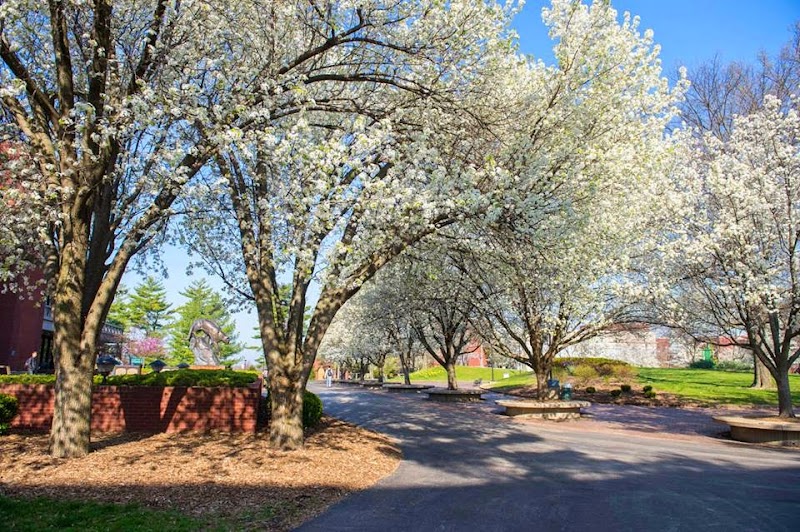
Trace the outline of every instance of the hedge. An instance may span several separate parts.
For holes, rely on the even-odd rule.
[[[256,381],[259,376],[258,373],[227,370],[203,370],[181,369],[182,370],[147,373],[139,375],[124,375],[110,376],[105,384],[111,386],[186,386],[209,387],[224,387],[239,388],[246,387]],[[0,375],[0,383],[19,384],[38,384],[51,385],[55,384],[55,376],[51,374],[44,375],[17,374],[19,375]],[[104,385],[102,376],[96,375],[94,379],[94,385]]]

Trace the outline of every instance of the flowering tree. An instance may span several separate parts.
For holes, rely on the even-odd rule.
[[[589,223],[581,223],[580,219],[569,220],[570,227],[561,229],[558,241],[518,239],[506,234],[488,234],[481,239],[481,246],[475,243],[465,262],[468,279],[478,292],[473,328],[482,341],[496,353],[531,367],[536,376],[538,397],[544,400],[547,389],[546,384],[555,357],[564,350],[600,334],[613,325],[634,319],[636,312],[629,257],[634,250],[640,231],[626,231],[631,225],[624,223],[624,210],[614,212],[614,223],[604,227],[599,213],[595,213]],[[619,201],[626,201],[628,207],[633,206],[633,199],[621,196]]]
[[[149,359],[162,358],[165,354],[163,339],[151,336],[147,336],[140,339],[135,339],[128,341],[125,347],[131,355],[145,359]]]
[[[131,258],[163,233],[174,202],[185,184],[200,173],[222,144],[272,117],[291,114],[309,101],[303,86],[314,81],[295,76],[298,65],[312,64],[322,51],[335,46],[352,47],[337,18],[320,30],[319,39],[300,43],[275,30],[275,21],[289,18],[299,34],[311,34],[305,17],[315,17],[313,8],[304,3],[259,1],[236,3],[215,0],[88,2],[76,0],[9,0],[0,5],[0,99],[14,139],[21,139],[30,155],[29,174],[40,175],[36,192],[42,200],[39,212],[46,225],[44,271],[53,291],[55,335],[56,390],[50,449],[54,457],[82,456],[89,450],[91,382],[100,331],[118,283]],[[276,45],[292,46],[276,60]]]
[[[38,176],[35,172],[31,172],[30,163],[24,151],[24,143],[6,141],[0,143],[0,294],[9,291],[19,293],[22,297],[34,285],[34,281],[29,277],[31,264],[42,260],[42,248],[40,234],[46,230],[36,206],[40,200],[37,188]]]
[[[224,277],[242,296],[256,302],[265,357],[270,368],[271,442],[278,447],[295,448],[302,443],[301,394],[320,344],[336,312],[372,276],[406,248],[427,235],[469,216],[481,216],[523,231],[560,208],[549,200],[554,192],[602,185],[606,176],[636,173],[636,164],[652,164],[663,152],[650,152],[653,139],[660,139],[676,96],[662,77],[651,34],[640,35],[637,20],[626,17],[621,25],[607,2],[583,3],[557,0],[543,14],[554,38],[557,66],[517,57],[506,38],[507,14],[495,4],[463,1],[425,2],[337,4],[327,12],[304,14],[302,31],[288,22],[299,16],[287,6],[274,23],[282,39],[268,47],[279,73],[289,64],[285,87],[301,98],[294,112],[272,114],[261,128],[232,131],[224,153],[215,158],[215,171],[187,202],[195,218],[184,239],[203,256],[206,267]],[[302,313],[312,281],[322,287],[307,330],[302,327]],[[289,312],[281,314],[277,303],[278,279],[292,279]],[[293,62],[297,49],[313,50],[312,60]],[[221,180],[228,187],[221,194],[215,187]]]
[[[302,6],[288,6],[275,17],[275,32],[282,37],[269,47],[274,71],[282,72],[281,86],[299,97],[295,111],[273,114],[256,129],[239,132],[215,160],[216,170],[186,203],[194,218],[184,238],[189,246],[201,253],[206,266],[226,279],[240,295],[255,302],[269,375],[271,410],[270,441],[275,446],[291,450],[302,445],[302,394],[321,341],[337,311],[366,281],[408,245],[452,221],[488,174],[478,146],[489,141],[484,123],[496,98],[484,73],[494,64],[509,60],[503,38],[508,13],[495,3],[421,1],[389,3],[373,2],[330,4],[328,11],[310,11]],[[310,283],[322,287],[307,328],[302,325]],[[288,307],[280,305],[279,280],[291,280]],[[224,192],[214,189],[219,180],[226,184]],[[297,50],[308,50],[308,57],[297,58]]]
[[[723,335],[733,344],[751,350],[767,368],[777,384],[780,417],[794,417],[788,374],[790,366],[800,358],[800,152],[800,118],[796,99],[787,110],[775,97],[767,97],[763,109],[734,119],[729,139],[726,143],[709,134],[703,138],[703,144],[690,151],[670,195],[672,208],[664,210],[672,220],[665,219],[658,259],[653,265],[661,265],[662,285],[654,291],[658,302],[667,309],[670,320],[698,337]]]
[[[800,91],[800,24],[795,24],[791,40],[774,58],[762,53],[754,64],[736,62],[724,65],[717,57],[694,68],[688,74],[691,84],[684,101],[680,105],[682,117],[699,137],[709,132],[725,143],[730,138],[735,117],[755,112],[763,106],[767,95],[774,96],[787,106],[791,105],[791,97]],[[775,389],[776,384],[769,371],[754,352],[754,374],[753,387]],[[705,337],[702,341],[716,341]]]

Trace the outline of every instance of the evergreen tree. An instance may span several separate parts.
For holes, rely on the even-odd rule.
[[[148,276],[143,282],[136,286],[127,303],[130,326],[142,329],[147,336],[163,337],[163,330],[171,318],[174,312],[166,300],[166,291],[162,282]]]
[[[179,293],[188,300],[175,310],[176,317],[170,328],[168,345],[170,350],[166,362],[175,365],[182,362],[193,363],[194,356],[189,347],[188,337],[192,323],[199,318],[207,318],[215,321],[231,340],[230,344],[219,344],[219,358],[221,363],[226,365],[237,363],[240,359],[235,356],[243,349],[243,345],[236,341],[235,327],[230,314],[225,307],[221,295],[216,292],[203,280],[193,282],[185,291]]]
[[[121,284],[116,293],[107,317],[107,321],[112,322],[121,326],[126,333],[130,329],[131,323],[130,297],[128,289]]]

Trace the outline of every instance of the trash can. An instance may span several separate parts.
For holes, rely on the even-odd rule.
[[[567,400],[567,401],[572,399],[572,387],[571,383],[566,383],[562,389],[561,390],[560,398],[563,400]]]

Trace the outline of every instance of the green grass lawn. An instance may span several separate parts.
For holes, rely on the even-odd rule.
[[[656,392],[670,393],[690,401],[717,404],[750,405],[760,405],[777,406],[777,392],[773,390],[763,390],[751,389],[752,373],[682,368],[678,369],[648,368],[637,368],[638,377],[634,383],[640,386],[651,385]],[[514,375],[510,378],[494,384],[490,387],[499,392],[524,386],[535,385],[535,378],[531,372]],[[800,375],[790,375],[790,384],[794,404],[800,404]]]
[[[638,368],[638,382],[643,385],[651,384],[656,392],[664,392],[678,395],[692,401],[744,405],[777,405],[777,392],[772,390],[758,390],[749,388],[753,378],[751,372],[733,372],[713,370],[686,369]],[[800,375],[790,375],[790,384],[794,404],[800,403]]]
[[[206,524],[176,512],[148,510],[137,505],[102,504],[91,502],[66,502],[47,499],[19,500],[0,496],[0,529],[14,531],[36,531],[59,530],[86,531],[146,531],[155,530],[188,531],[201,529]]]
[[[34,499],[16,499],[0,496],[0,531],[26,531],[31,532],[48,531],[103,532],[108,531],[131,532],[147,532],[155,530],[166,530],[174,532],[202,530],[211,532],[219,531],[269,528],[269,519],[275,515],[275,508],[267,506],[254,511],[243,512],[233,516],[218,516],[192,517],[176,511],[157,511],[134,504],[104,504],[88,501],[62,501],[44,498]]]
[[[461,381],[473,381],[479,379],[486,381],[491,380],[492,374],[492,368],[487,368],[460,366],[456,366],[456,378]],[[447,382],[447,378],[445,370],[440,366],[436,366],[411,373],[410,378],[412,382],[418,381],[439,382]],[[507,373],[512,376],[525,372],[507,369],[494,368],[494,377],[496,381],[508,382],[503,379],[503,375]],[[390,380],[390,382],[403,382],[403,377],[401,375]]]

